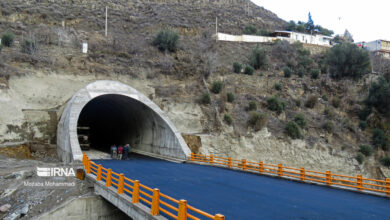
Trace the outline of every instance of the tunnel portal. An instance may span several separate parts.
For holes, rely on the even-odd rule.
[[[129,144],[134,152],[146,155],[159,157],[165,159],[180,161],[184,161],[190,152],[188,147],[179,133],[173,124],[159,107],[138,91],[124,84],[114,81],[96,81],[79,90],[70,100],[67,104],[61,117],[57,130],[57,151],[61,159],[65,162],[71,162],[75,160],[81,160],[82,156],[82,151],[79,139],[81,133],[80,128],[84,128],[88,130],[88,137],[89,147],[100,151],[109,152],[110,146],[114,144],[119,145]]]

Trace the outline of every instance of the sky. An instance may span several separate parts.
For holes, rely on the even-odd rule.
[[[310,11],[315,25],[320,25],[335,32],[335,34],[343,34],[346,28],[353,36],[355,42],[363,41],[367,42],[380,39],[390,40],[390,0],[357,0],[353,1],[341,0],[328,0],[324,1],[306,0],[252,0],[252,2],[269,10],[276,14],[284,20],[288,21],[292,20],[297,21],[302,21],[307,22],[308,18],[308,14]]]

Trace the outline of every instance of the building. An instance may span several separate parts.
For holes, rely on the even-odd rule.
[[[297,41],[302,43],[319,45],[326,46],[331,46],[332,44],[331,40],[333,39],[332,37],[318,34],[309,35],[311,34],[309,34],[289,31],[282,31],[276,30],[272,35],[282,40],[286,40],[292,43]]]
[[[382,54],[384,57],[389,58],[390,58],[390,41],[384,40],[374,40],[376,41],[367,42],[363,42],[359,45],[363,46],[361,47],[371,52],[374,52],[378,54]]]

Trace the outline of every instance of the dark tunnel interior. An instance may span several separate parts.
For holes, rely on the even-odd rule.
[[[86,140],[80,140],[80,137],[84,136],[88,136],[88,141],[91,148],[106,152],[110,152],[110,146],[114,144],[118,146],[119,145],[129,144],[131,145],[139,143],[141,132],[151,123],[147,123],[150,119],[145,115],[149,110],[147,106],[140,102],[127,96],[110,94],[99,96],[93,99],[85,105],[80,114],[78,121],[78,133],[80,146],[83,150],[82,142]]]

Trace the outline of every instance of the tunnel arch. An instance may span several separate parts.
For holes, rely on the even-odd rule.
[[[116,144],[121,144],[130,143],[134,152],[146,155],[158,157],[171,160],[180,161],[186,160],[188,154],[191,152],[181,135],[165,113],[153,102],[135,89],[125,84],[115,81],[101,80],[89,84],[75,93],[66,105],[57,127],[57,152],[61,160],[68,163],[74,161],[80,161],[82,158],[82,151],[77,136],[77,127],[80,120],[84,123],[95,123],[94,126],[98,127],[102,133],[102,125],[109,123],[106,128],[118,126],[121,132],[118,142],[125,142]],[[111,118],[116,123],[111,123]]]

